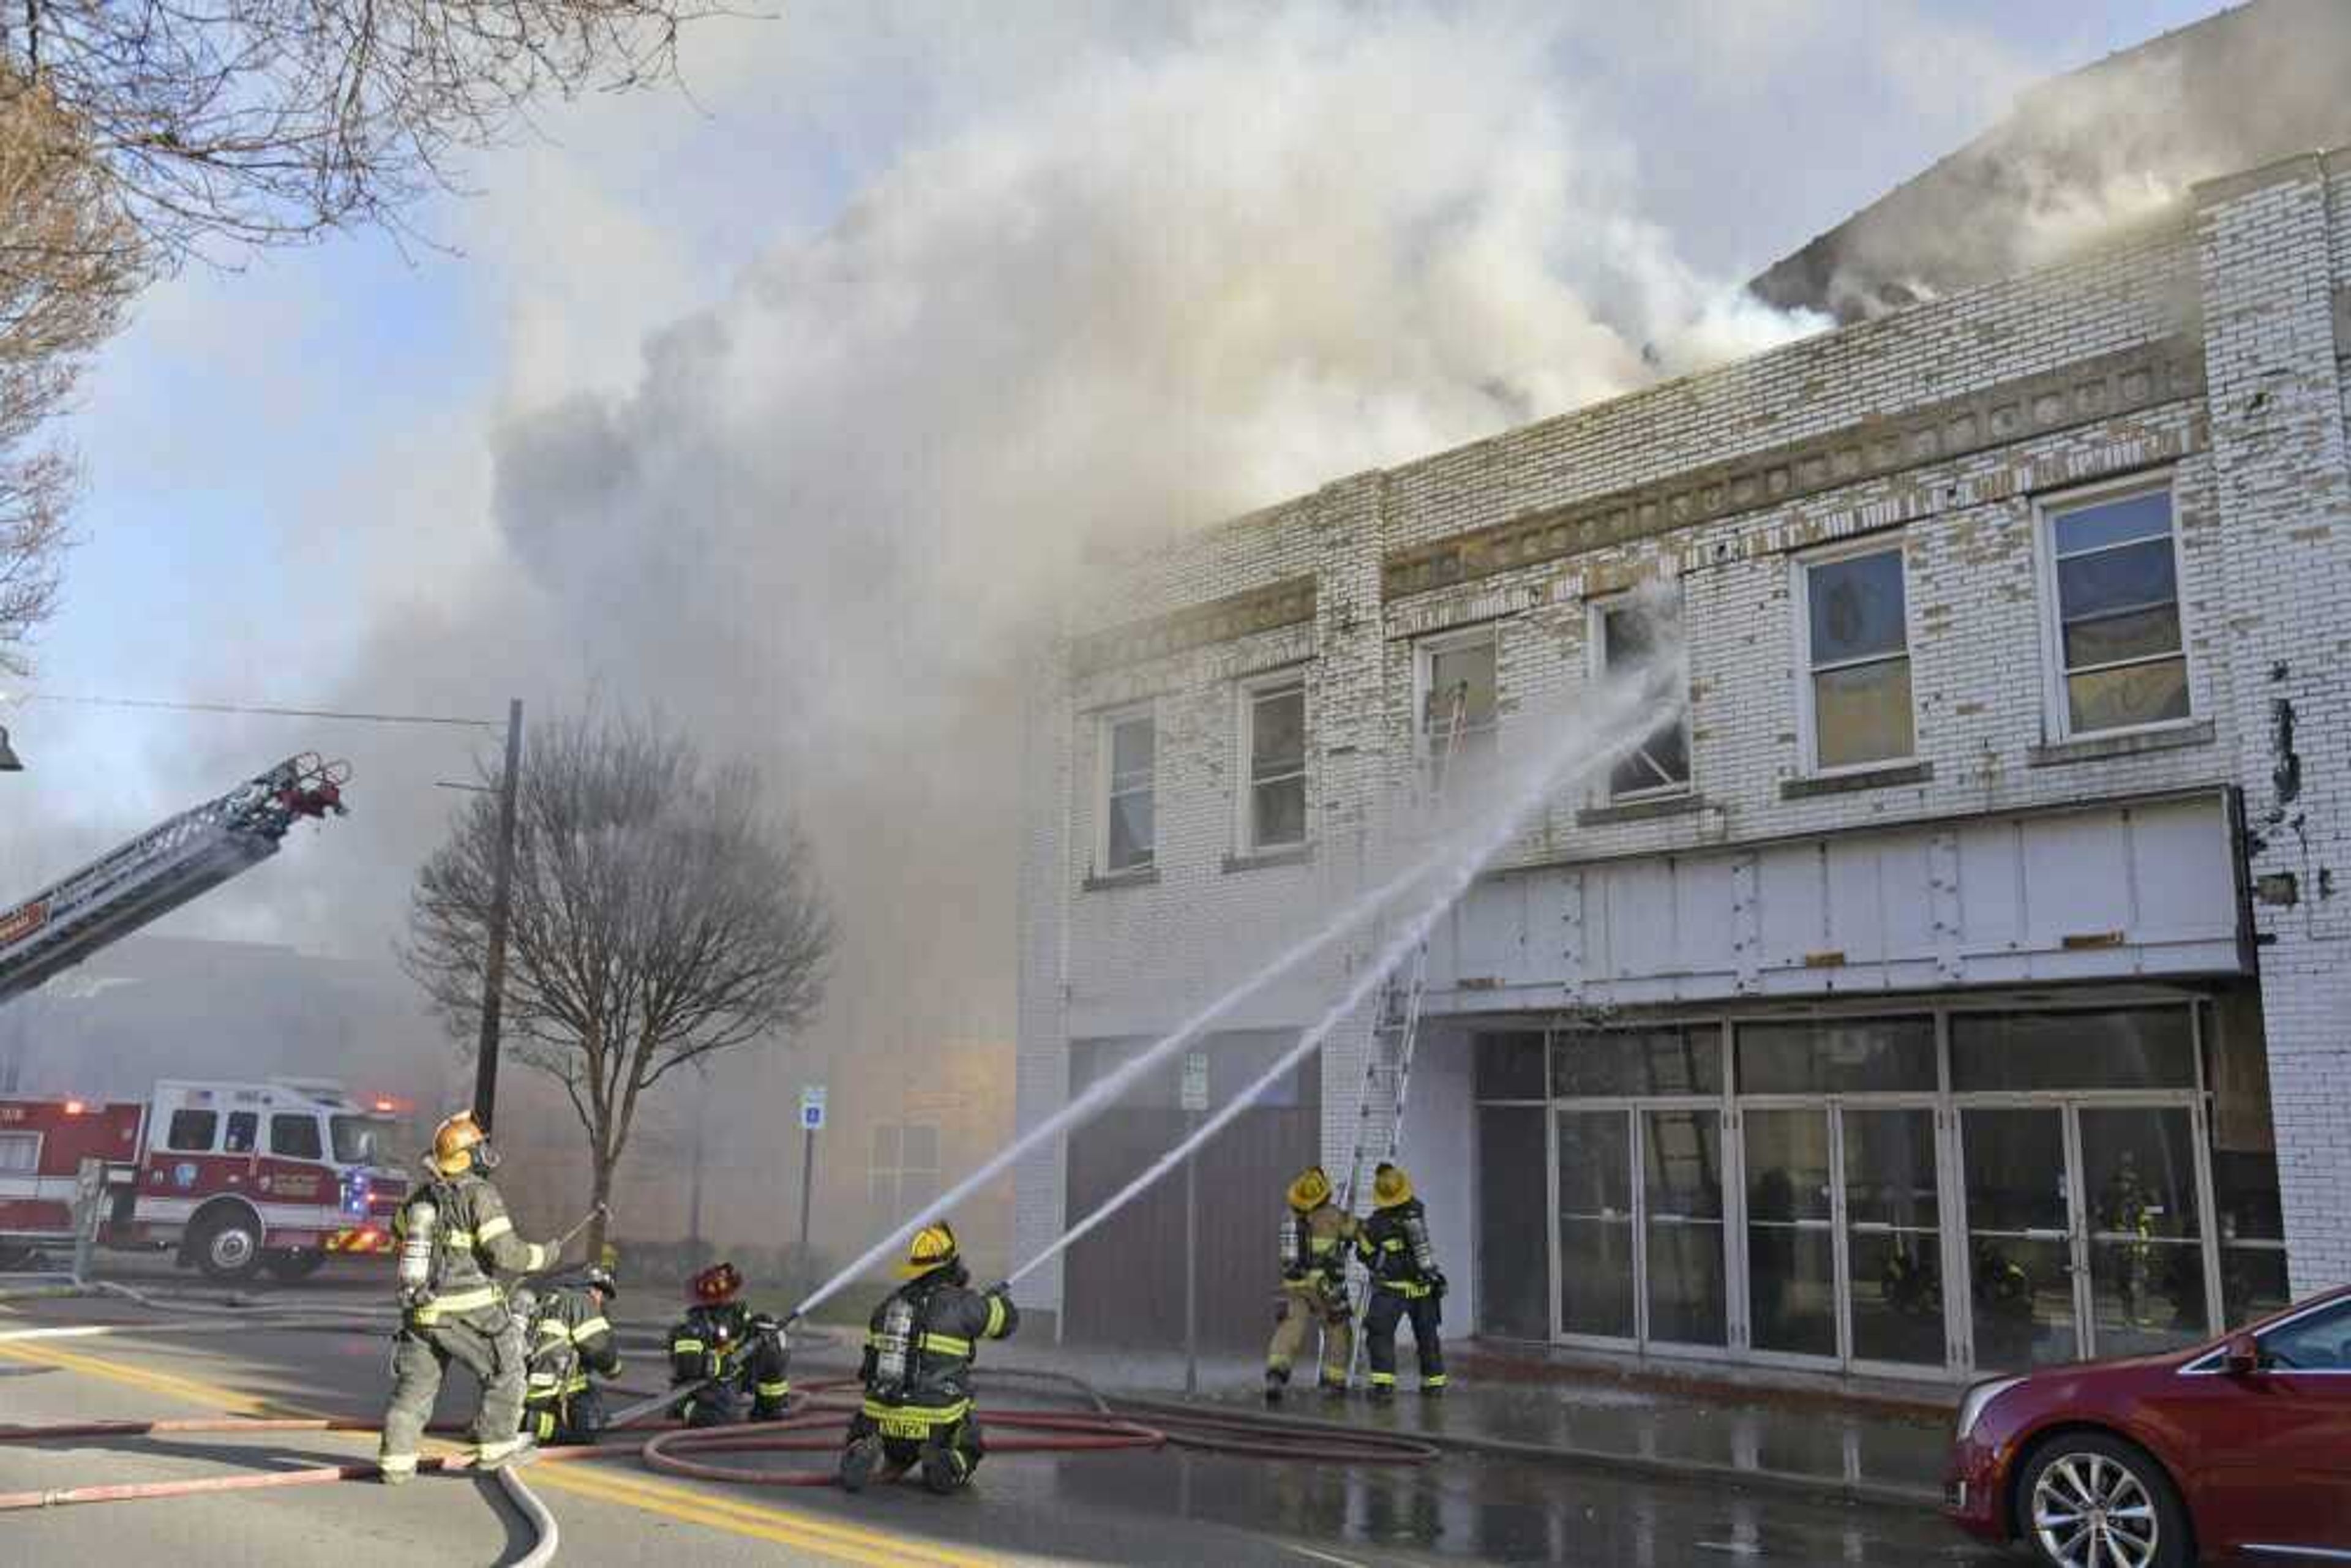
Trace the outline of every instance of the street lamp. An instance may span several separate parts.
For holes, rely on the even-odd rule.
[[[0,727],[0,772],[24,771],[23,764],[9,744],[8,732],[5,727]]]

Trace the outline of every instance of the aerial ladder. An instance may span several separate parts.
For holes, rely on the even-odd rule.
[[[1425,935],[1396,975],[1391,975],[1382,988],[1359,1100],[1358,1128],[1340,1205],[1353,1216],[1358,1187],[1379,1163],[1393,1161],[1400,1145],[1411,1071],[1426,992],[1429,942]],[[1429,793],[1423,815],[1441,822],[1444,790],[1456,764],[1468,721],[1469,688],[1465,681],[1446,693],[1430,693],[1431,710],[1445,703],[1440,742],[1432,748]],[[1360,1325],[1370,1291],[1367,1279],[1357,1285],[1352,1309],[1359,1331],[1353,1333],[1349,1375],[1352,1384],[1364,1351]]]
[[[350,765],[306,753],[292,757],[222,795],[167,820],[0,915],[0,1003],[5,1002],[277,853],[281,841],[298,821],[349,813],[341,796]]]

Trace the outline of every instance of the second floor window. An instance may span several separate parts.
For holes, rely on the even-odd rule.
[[[1805,692],[1812,767],[1823,772],[1906,759],[1914,755],[1915,742],[1902,552],[1898,545],[1802,562],[1799,577],[1805,642]]]
[[[2170,491],[2167,487],[2051,508],[2046,514],[2058,676],[2063,688],[2057,706],[2060,734],[2079,735],[2179,721],[2190,716],[2190,697],[2179,611]]]
[[[1605,677],[1635,665],[1678,632],[1680,597],[1677,590],[1669,600],[1622,599],[1596,607],[1593,614],[1596,644],[1595,673]],[[1687,716],[1680,712],[1651,732],[1636,750],[1618,761],[1612,769],[1609,783],[1611,799],[1632,800],[1685,790],[1689,786],[1690,771]]]
[[[1142,709],[1105,717],[1101,730],[1104,777],[1102,866],[1106,874],[1144,870],[1153,866],[1155,853],[1155,721],[1150,709]]]
[[[920,1124],[876,1124],[873,1127],[869,1175],[869,1199],[879,1211],[900,1217],[910,1216],[916,1207],[936,1196],[940,1188],[939,1130],[935,1125]]]
[[[1423,750],[1437,785],[1441,789],[1447,772],[1480,764],[1494,753],[1498,724],[1496,640],[1491,629],[1435,640],[1421,647],[1421,733]]]
[[[1248,797],[1243,809],[1243,852],[1298,847],[1306,841],[1306,693],[1302,678],[1293,674],[1242,689],[1242,752],[1246,760]]]

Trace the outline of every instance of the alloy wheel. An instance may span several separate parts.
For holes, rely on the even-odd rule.
[[[2104,1454],[2081,1452],[2065,1454],[2043,1469],[2032,1497],[2032,1521],[2036,1541],[2048,1560],[2065,1568],[2149,1568],[2162,1545],[2156,1505],[2145,1483],[2129,1467]]]

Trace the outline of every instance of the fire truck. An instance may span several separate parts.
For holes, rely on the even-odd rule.
[[[278,1079],[265,1082],[164,1081],[145,1103],[0,1097],[0,1253],[72,1246],[81,1162],[99,1161],[103,1176],[95,1242],[117,1249],[177,1250],[177,1261],[220,1281],[246,1281],[264,1268],[284,1281],[305,1278],[333,1254],[388,1251],[390,1220],[408,1189],[397,1165],[405,1103],[380,1097],[362,1104],[327,1081]]]

